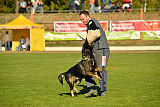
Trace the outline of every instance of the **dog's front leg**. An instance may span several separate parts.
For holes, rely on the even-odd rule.
[[[94,75],[94,78],[95,76],[98,80],[102,80],[98,75]]]
[[[91,72],[87,72],[87,76],[88,74],[89,76],[97,78],[98,80],[102,80],[101,79],[98,75],[95,75],[95,74]]]
[[[100,71],[102,73],[103,72],[101,68],[99,67],[95,68],[96,73],[98,71]]]

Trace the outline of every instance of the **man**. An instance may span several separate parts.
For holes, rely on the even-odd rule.
[[[32,2],[29,0],[27,3],[27,12],[30,13],[32,8]]]
[[[20,13],[26,13],[26,7],[27,5],[25,1],[23,0],[20,2]]]
[[[43,1],[41,0],[38,1],[39,10],[42,14],[43,12]]]
[[[90,32],[91,32],[98,29],[100,32],[100,37],[95,39],[92,44],[94,44],[93,47],[93,53],[95,57],[96,62],[98,67],[102,67],[101,68],[103,71],[103,73],[98,72],[98,74],[102,79],[103,80],[99,80],[100,86],[101,96],[104,97],[106,96],[107,88],[107,73],[106,69],[107,63],[109,56],[109,47],[105,33],[105,32],[102,27],[100,23],[94,18],[91,19],[89,13],[86,11],[81,11],[79,15],[80,17],[81,22],[85,25],[87,26],[87,32]],[[97,95],[96,82],[95,84],[94,78],[88,77],[86,79],[85,77],[87,87],[91,89],[90,90],[89,92],[84,95],[87,96]],[[93,36],[88,34],[90,33],[88,33],[87,36]]]
[[[20,40],[19,39],[19,43],[18,48],[21,50],[19,51],[23,51],[23,49],[22,44],[23,46],[26,42],[24,37],[22,36]]]
[[[69,0],[69,13],[72,13],[73,1],[74,0]]]
[[[94,13],[95,5],[94,6],[95,0],[90,0],[90,13]]]
[[[28,51],[28,47],[30,46],[30,41],[28,37],[27,36],[24,44],[23,46],[22,44],[22,48],[24,45],[25,51]]]
[[[81,2],[81,10],[84,10],[84,0],[81,0],[80,4]]]
[[[8,32],[7,30],[5,37],[4,35],[3,41],[5,41],[5,50],[10,50],[10,43],[11,39],[8,33]]]

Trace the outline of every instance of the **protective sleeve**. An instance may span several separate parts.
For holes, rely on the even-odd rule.
[[[99,26],[98,28],[93,20],[90,20],[87,25],[87,30],[95,30],[99,29]]]

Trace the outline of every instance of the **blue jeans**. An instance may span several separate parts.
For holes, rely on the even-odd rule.
[[[69,4],[69,12],[72,12],[72,9],[73,5]]]
[[[81,10],[84,10],[84,3],[81,3]]]
[[[94,9],[95,5],[94,4],[90,4],[90,13],[94,13]]]
[[[28,47],[31,45],[26,45],[25,50],[26,51],[28,51]]]
[[[80,11],[80,6],[76,4],[75,5],[75,13],[78,13],[79,9]]]
[[[43,6],[39,6],[39,10],[42,14],[43,10]]]
[[[96,50],[94,53],[95,58],[97,66],[98,67],[100,67],[102,69],[103,73],[97,72],[97,73],[102,79],[103,80],[99,80],[100,86],[100,91],[102,92],[106,92],[107,90],[107,73],[106,68],[109,57],[110,51],[109,49],[103,49],[99,50]],[[87,87],[91,87],[96,86],[96,83],[93,77],[86,77],[85,79]],[[103,60],[104,58],[105,56],[105,60]]]
[[[18,47],[20,50],[20,51],[24,51],[23,50],[22,44],[19,44]]]
[[[10,41],[6,41],[5,44],[5,50],[10,50]]]

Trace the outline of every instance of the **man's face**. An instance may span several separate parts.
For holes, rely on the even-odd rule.
[[[85,25],[87,25],[90,19],[91,18],[87,15],[81,14],[80,17],[81,22]]]

